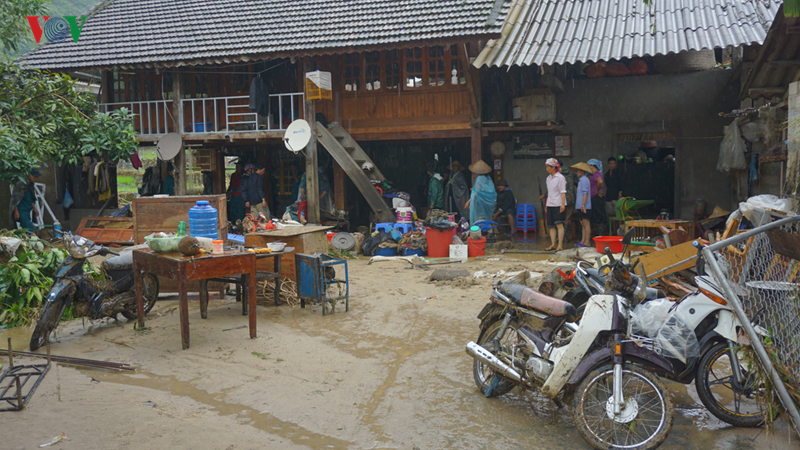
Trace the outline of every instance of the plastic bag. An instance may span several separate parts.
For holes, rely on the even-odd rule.
[[[663,356],[670,358],[675,358],[685,363],[690,358],[699,356],[700,350],[699,343],[693,330],[688,326],[676,315],[671,315],[664,323],[661,327],[655,339],[657,344],[661,346]]]
[[[65,192],[62,203],[62,207],[63,209],[67,209],[71,207],[74,203],[74,201],[69,191],[70,190],[65,190]]]
[[[383,231],[381,231],[374,236],[365,239],[361,246],[361,254],[367,256],[373,256],[374,250],[378,248],[381,243],[392,240],[391,235]]]
[[[741,136],[739,128],[735,120],[726,128],[724,137],[720,147],[720,151],[717,166],[717,171],[730,171],[730,169],[746,169],[747,165],[744,156],[746,149],[745,143]]]
[[[657,335],[658,331],[669,316],[669,309],[675,304],[667,299],[656,299],[637,306],[631,312],[631,325],[632,333],[643,336],[653,338]]]
[[[774,195],[764,194],[748,198],[748,201],[739,203],[739,210],[743,215],[749,219],[750,213],[756,208],[767,208],[788,213],[791,212],[791,202],[787,199],[781,199]]]

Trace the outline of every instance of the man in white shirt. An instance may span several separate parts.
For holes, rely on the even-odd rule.
[[[566,203],[566,179],[560,172],[559,164],[555,158],[550,158],[545,161],[547,171],[549,175],[546,180],[547,189],[546,200],[546,210],[547,225],[551,242],[551,246],[545,249],[548,251],[552,250],[561,251],[563,248],[564,230]],[[541,194],[541,200],[545,200],[545,194]]]

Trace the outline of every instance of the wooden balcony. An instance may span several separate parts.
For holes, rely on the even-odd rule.
[[[180,132],[185,140],[232,140],[244,138],[282,138],[286,127],[294,119],[303,116],[304,93],[270,94],[270,117],[260,116],[249,110],[249,96],[194,98],[180,99],[180,123],[179,130],[175,130],[175,122],[173,118],[173,101],[169,100],[105,103],[99,105],[99,111],[106,112],[126,108],[133,114],[133,125],[136,132],[138,141],[155,141],[167,133]]]

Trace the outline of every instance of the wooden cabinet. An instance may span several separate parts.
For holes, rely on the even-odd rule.
[[[156,232],[174,233],[177,231],[179,222],[184,221],[188,223],[188,212],[191,207],[195,206],[197,201],[202,200],[209,201],[209,205],[215,207],[218,212],[218,230],[220,239],[227,240],[227,207],[225,195],[215,195],[211,196],[173,196],[157,198],[153,197],[134,198],[131,204],[134,224],[134,244],[144,243],[144,237]]]

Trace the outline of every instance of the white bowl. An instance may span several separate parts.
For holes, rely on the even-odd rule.
[[[285,248],[286,244],[287,243],[279,242],[270,242],[272,243],[267,243],[267,246],[270,250],[278,252],[283,250]]]

